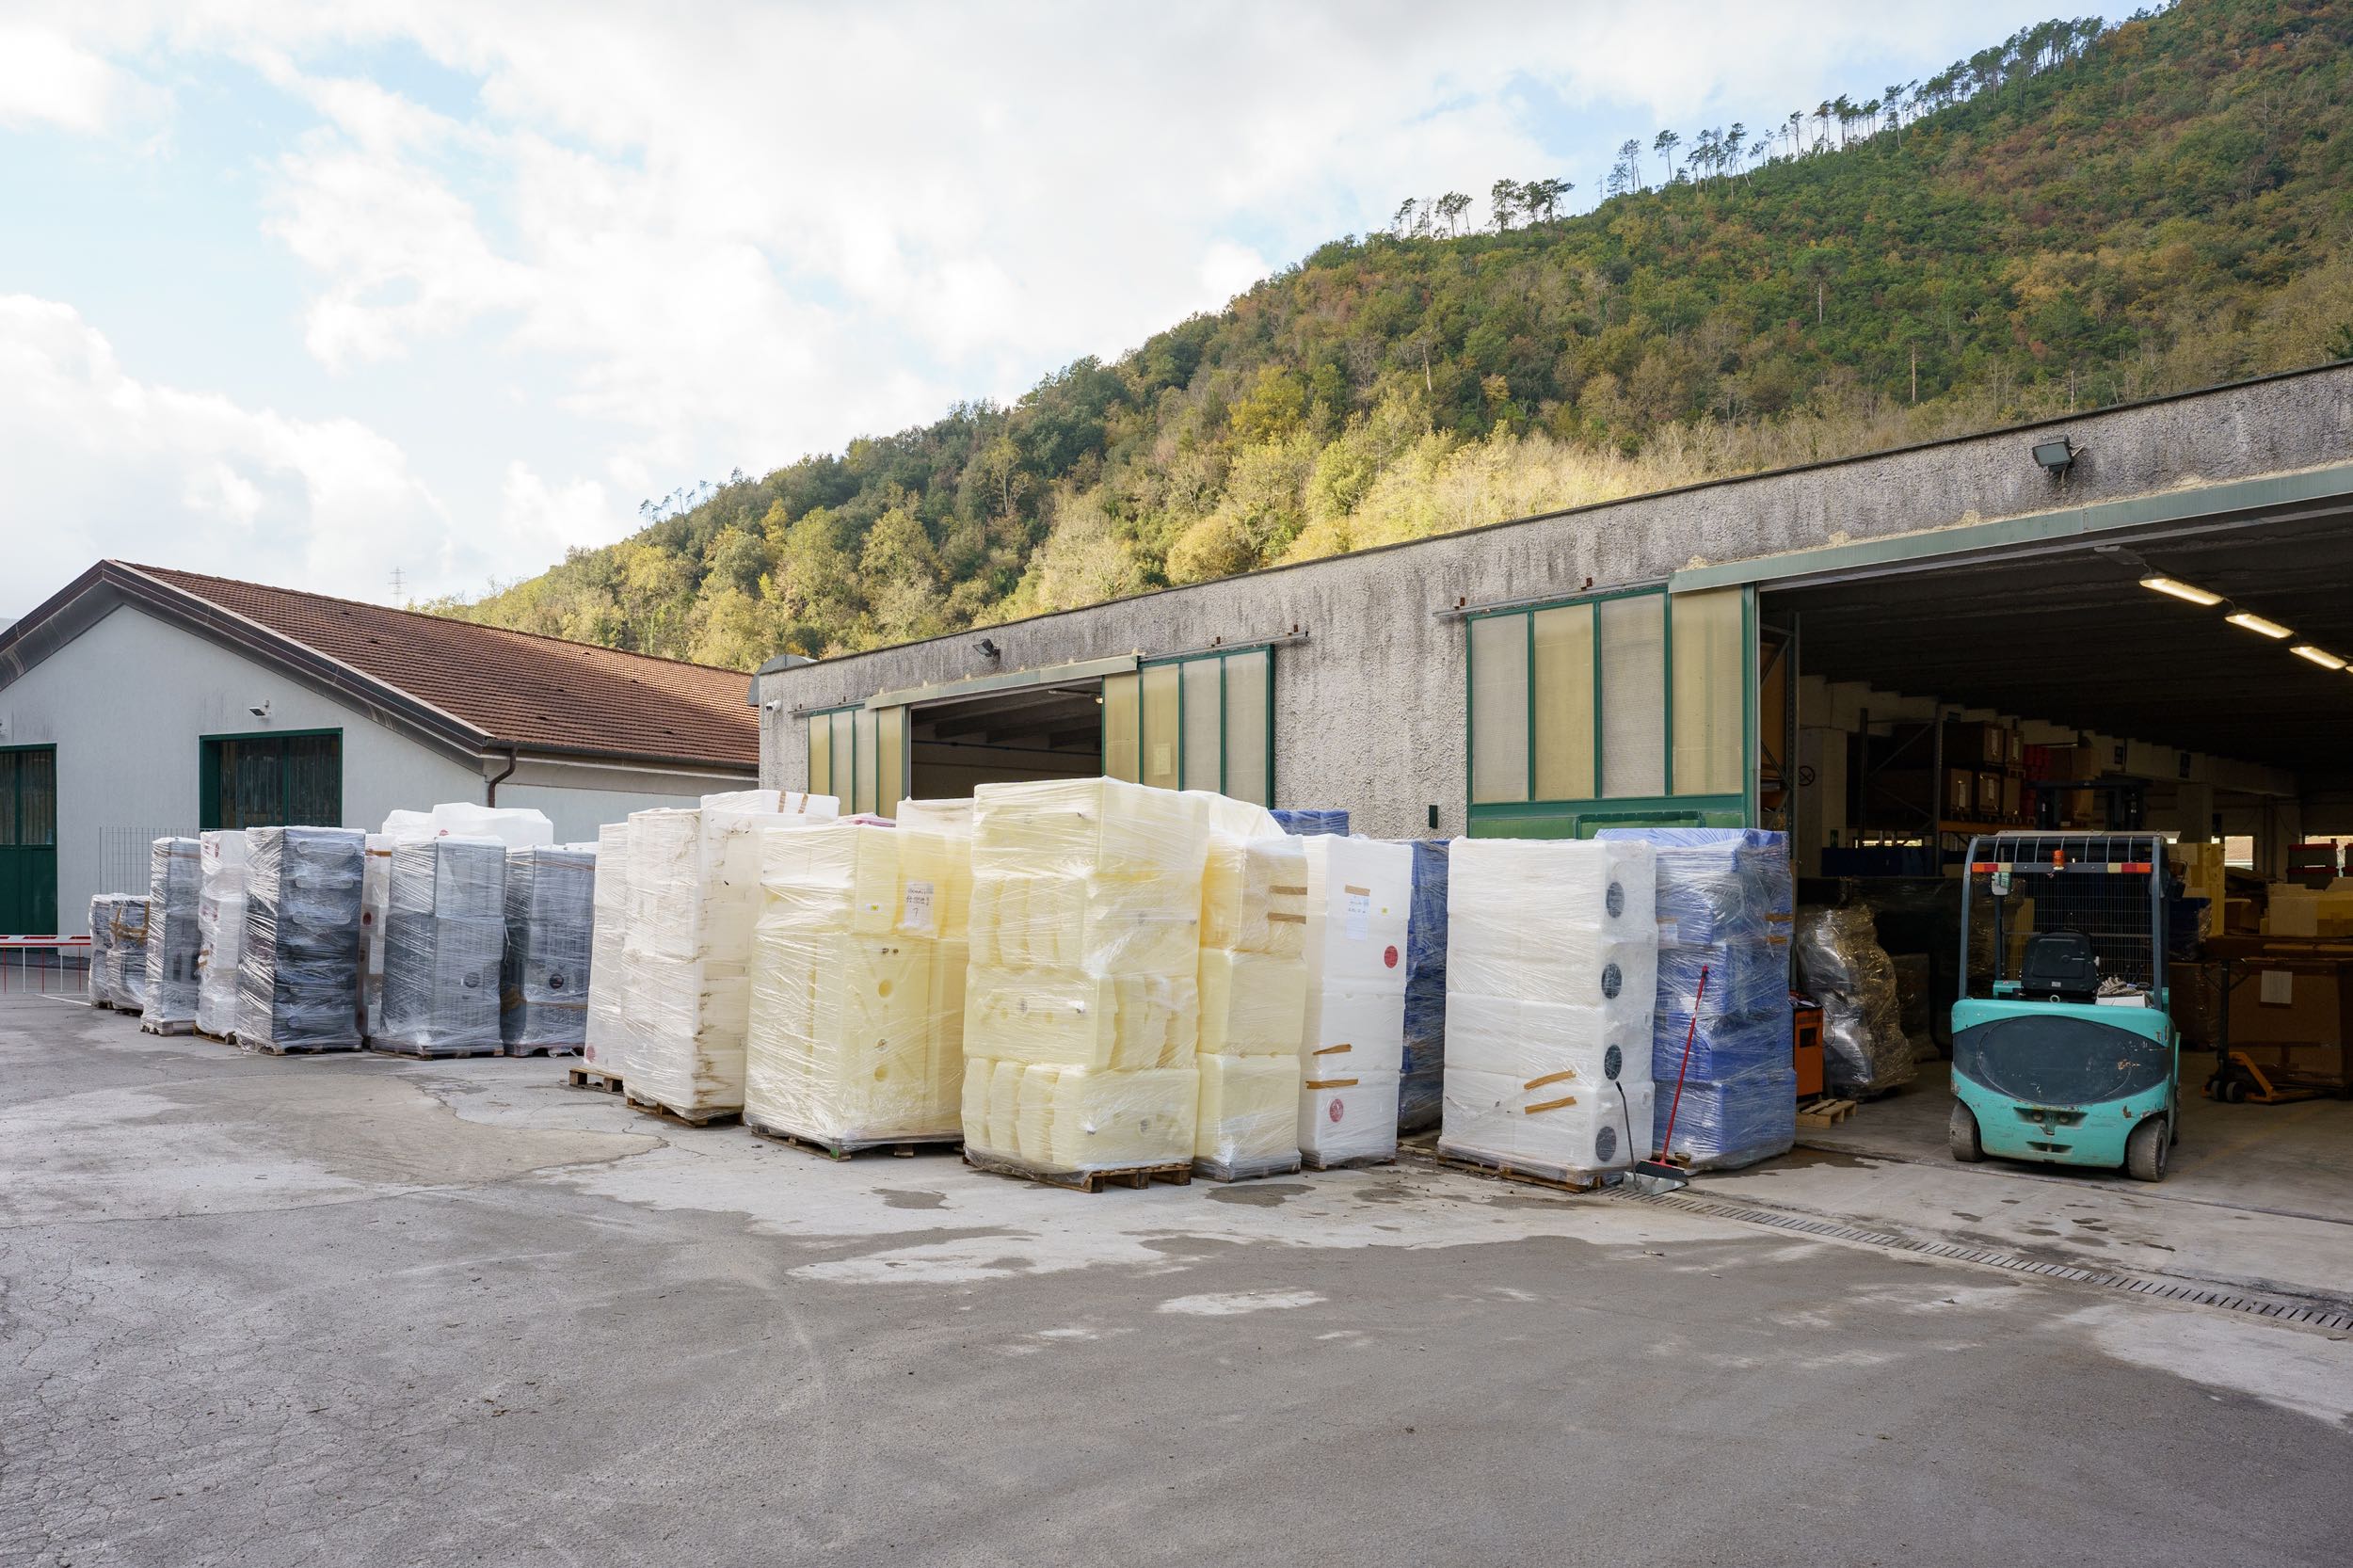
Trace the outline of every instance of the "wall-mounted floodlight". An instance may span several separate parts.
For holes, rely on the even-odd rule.
[[[2085,449],[2076,447],[2070,438],[2064,436],[2056,440],[2037,443],[2032,449],[2034,460],[2055,478],[2063,477],[2071,469],[2078,454]]]
[[[2139,578],[2140,586],[2173,597],[2201,607],[2211,607],[2223,602],[2221,596],[2180,580],[2153,573]]]
[[[2295,654],[2311,662],[2331,670],[2346,668],[2347,660],[2313,645],[2297,645],[2291,649]]]
[[[977,645],[978,650],[985,657],[994,660],[1001,657],[1000,650],[991,638],[983,637]]]
[[[2225,617],[2229,623],[2275,640],[2283,640],[2294,634],[2291,629],[2250,612],[2241,611]]]

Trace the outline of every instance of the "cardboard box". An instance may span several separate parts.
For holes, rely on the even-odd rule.
[[[2025,791],[2023,779],[2016,775],[2006,775],[2001,778],[2000,798],[2000,817],[2004,822],[2015,823],[2023,821],[2025,806]]]
[[[2244,977],[2233,987],[2229,1006],[2230,1046],[2246,1052],[2260,1064],[2344,1082],[2348,1041],[2353,1043],[2353,984],[2345,962],[2329,960],[2253,960],[2246,961]]]
[[[1976,816],[1982,821],[1998,821],[2003,817],[2006,776],[1999,772],[1978,771],[1976,779]]]
[[[2103,748],[2094,745],[2080,744],[2070,748],[2056,749],[2053,754],[2057,765],[2055,776],[2066,780],[2089,781],[2100,778],[2107,773],[2106,758]]]

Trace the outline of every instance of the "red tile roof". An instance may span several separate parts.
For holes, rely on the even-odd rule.
[[[503,747],[757,768],[759,758],[758,711],[748,704],[748,675],[419,613],[184,571],[115,563],[272,631],[455,718]]]

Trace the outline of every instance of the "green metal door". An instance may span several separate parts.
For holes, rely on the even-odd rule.
[[[56,758],[54,745],[0,748],[0,935],[53,935],[58,932],[56,844]]]

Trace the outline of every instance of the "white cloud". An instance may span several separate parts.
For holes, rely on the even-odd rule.
[[[137,379],[123,370],[107,340],[68,305],[8,295],[0,298],[0,520],[14,580],[36,600],[105,554],[371,597],[394,564],[445,572],[479,569],[479,552],[461,542],[445,507],[415,475],[405,454],[381,436],[351,419],[298,420]]]
[[[142,84],[57,31],[20,22],[0,22],[0,127],[45,124],[86,135],[106,131],[128,110],[152,104],[152,96]]]

